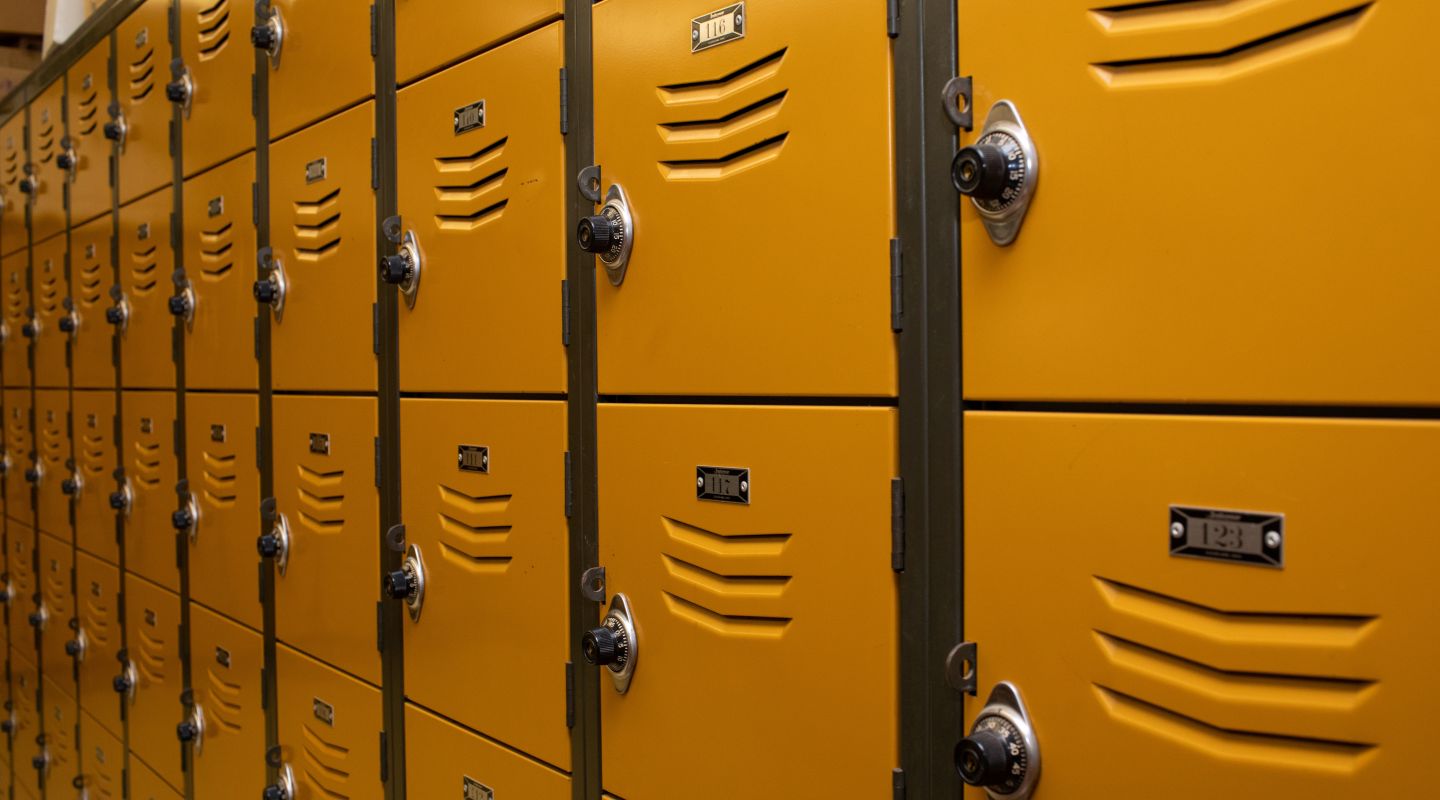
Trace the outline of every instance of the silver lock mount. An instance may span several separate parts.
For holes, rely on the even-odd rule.
[[[622,593],[614,596],[609,610],[599,626],[585,633],[581,642],[582,654],[589,663],[606,667],[616,691],[624,695],[628,690],[633,676],[638,656],[638,636],[631,607],[627,596]]]
[[[958,773],[965,784],[984,788],[991,800],[1027,800],[1033,792],[1040,773],[1040,754],[1037,740],[1018,688],[1006,680],[996,685],[976,718],[969,735],[956,746],[954,758]]]
[[[1039,161],[1035,146],[1014,104],[1002,99],[993,106],[985,125],[975,143],[959,150],[952,164],[952,180],[958,192],[970,198],[994,244],[1003,246],[1011,244],[1018,235],[1038,182]]]
[[[615,183],[607,192],[604,204],[597,215],[583,218],[577,228],[577,241],[582,250],[598,256],[612,285],[620,286],[624,281],[635,237],[635,223],[627,195],[622,187]]]

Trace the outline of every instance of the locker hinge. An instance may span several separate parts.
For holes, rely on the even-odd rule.
[[[892,772],[892,800],[905,800],[906,796],[906,786],[904,769],[896,768]]]
[[[371,163],[371,184],[372,190],[378,190],[379,185],[378,164],[378,148],[377,141],[373,136],[370,143]]]
[[[903,479],[895,477],[891,484],[891,499],[892,503],[891,526],[892,543],[891,558],[891,567],[894,572],[903,572],[905,567],[905,502]]]
[[[573,729],[575,720],[574,675],[574,666],[572,662],[567,661],[565,665],[566,723],[567,728]]]
[[[887,4],[887,33],[890,39],[898,38],[900,31],[900,0],[886,0]]]
[[[258,182],[252,182],[252,224],[258,227],[260,219],[260,198]]]
[[[388,781],[389,765],[389,743],[387,733],[383,730],[379,732],[380,758],[379,771],[382,784]]]
[[[570,346],[570,301],[568,289],[568,280],[561,280],[562,331],[562,345],[566,347]]]
[[[382,481],[381,477],[382,456],[381,445],[379,437],[374,437],[373,441],[374,447],[374,484],[377,488],[381,487]]]
[[[168,155],[172,157],[175,155],[176,143],[176,121],[172,118],[168,124]]]
[[[376,641],[377,651],[381,653],[385,652],[384,627],[384,605],[383,601],[377,601],[376,606]]]
[[[374,354],[378,357],[380,348],[380,327],[378,311],[378,304],[372,302],[372,349]]]
[[[568,450],[564,455],[564,505],[565,517],[570,518],[573,514],[573,490],[572,459],[571,454]]]
[[[373,2],[370,6],[370,51],[373,59],[377,56],[378,50],[377,15],[376,6]]]
[[[260,324],[260,319],[258,316],[252,320],[252,333],[254,345],[254,356],[257,360],[261,360],[261,347]]]
[[[562,67],[559,71],[560,87],[560,131],[563,135],[568,134],[568,72],[566,68]]]
[[[252,72],[251,81],[252,117],[258,117],[259,113],[259,98],[258,75]]]
[[[897,237],[890,241],[890,278],[891,300],[891,322],[892,332],[900,333],[903,329],[903,255],[901,242]]]

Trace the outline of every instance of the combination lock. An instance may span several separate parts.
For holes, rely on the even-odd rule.
[[[1039,164],[1036,148],[1015,107],[1010,101],[1002,100],[993,106],[984,128],[975,143],[961,149],[952,163],[952,180],[958,192],[970,198],[994,243],[1003,246],[1012,243],[1017,236],[1037,185]]]
[[[393,599],[403,601],[413,622],[418,622],[424,599],[426,584],[426,572],[419,548],[413,544],[408,546],[406,556],[399,569],[385,575],[382,588],[386,595]]]
[[[633,676],[638,656],[638,637],[630,604],[627,596],[622,593],[614,596],[610,608],[600,625],[584,634],[581,641],[582,653],[588,663],[605,667],[617,692],[623,695],[627,692]]]
[[[597,215],[582,218],[577,228],[577,241],[582,250],[597,255],[605,269],[612,285],[620,286],[624,281],[635,237],[635,223],[628,199],[622,187],[617,184],[611,186],[606,195],[604,204]]]
[[[969,735],[956,746],[954,757],[958,773],[966,784],[983,788],[993,800],[1025,800],[1032,794],[1039,775],[1040,765],[1038,744],[1018,689],[1010,682],[1001,682],[994,689],[976,718]]]

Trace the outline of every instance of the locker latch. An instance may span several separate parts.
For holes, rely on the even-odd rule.
[[[43,633],[47,626],[50,614],[47,604],[42,600],[38,605],[35,611],[29,614],[28,621],[31,627]]]
[[[41,184],[39,177],[35,173],[34,168],[32,164],[27,163],[23,168],[24,176],[18,183],[18,187],[22,194],[27,195],[28,201],[33,204],[40,190]]]
[[[581,641],[582,654],[588,663],[606,667],[616,691],[621,694],[626,694],[633,677],[638,655],[638,638],[628,597],[621,592],[614,596],[609,610],[603,619],[600,626],[585,633]]]
[[[956,768],[962,780],[970,785],[984,788],[992,800],[1026,800],[1033,792],[1040,773],[1040,754],[1036,737],[1018,688],[1008,681],[1001,681],[993,690],[972,726],[970,734],[957,745],[955,751]]]
[[[69,335],[72,341],[78,337],[81,319],[74,307],[74,303],[72,298],[67,297],[63,301],[63,305],[67,313],[59,319],[57,324],[60,331]]]
[[[63,494],[70,498],[73,501],[77,500],[83,488],[83,477],[81,473],[76,471],[69,477],[63,480],[60,487]]]
[[[618,184],[612,184],[605,195],[605,201],[598,214],[580,219],[577,229],[577,240],[581,249],[598,256],[612,285],[619,287],[624,281],[636,231],[635,221],[624,189]]]
[[[185,118],[189,119],[195,88],[193,77],[181,58],[177,58],[171,61],[171,69],[172,81],[165,86],[166,98],[171,102],[180,105]]]
[[[386,574],[383,583],[383,590],[388,597],[405,602],[412,622],[418,622],[424,599],[426,584],[426,574],[422,556],[418,546],[412,544],[407,547],[406,554],[400,569]]]
[[[111,285],[110,295],[115,304],[111,307],[106,309],[105,316],[107,323],[116,327],[119,332],[124,333],[128,326],[128,320],[130,316],[130,306],[126,297],[117,285]]]
[[[196,495],[187,492],[182,495],[183,503],[181,507],[172,513],[172,525],[178,532],[187,533],[192,543],[196,539],[200,517],[200,509]]]
[[[187,743],[192,744],[195,754],[200,754],[203,748],[205,728],[205,718],[203,710],[199,704],[194,704],[190,713],[187,718],[178,724],[176,729],[177,737],[182,744]]]
[[[123,695],[127,701],[133,704],[135,697],[135,690],[138,683],[138,672],[133,661],[126,659],[122,659],[123,666],[121,673],[113,678],[112,687],[117,693]]]
[[[423,261],[422,253],[416,236],[413,230],[406,230],[403,235],[397,253],[380,258],[380,276],[385,282],[399,287],[409,307],[414,306],[420,280]]]
[[[258,537],[257,544],[257,549],[261,557],[274,560],[280,576],[284,576],[288,563],[288,552],[290,544],[290,535],[286,518],[283,514],[277,514],[274,521],[271,531]]]
[[[68,180],[73,183],[76,177],[77,160],[72,141],[68,135],[61,138],[60,144],[61,150],[56,157],[56,166],[66,173]]]
[[[110,120],[103,125],[103,135],[108,140],[117,143],[120,155],[124,153],[128,130],[128,126],[118,102],[112,101],[107,108]]]
[[[197,303],[197,299],[193,287],[186,280],[177,294],[170,297],[168,301],[168,309],[172,315],[182,318],[188,327],[193,324]]]
[[[1039,167],[1037,149],[1014,104],[1002,99],[993,106],[978,139],[958,152],[952,164],[952,181],[958,192],[970,198],[993,242],[1002,246],[1012,243],[1017,237],[1037,185]]]
[[[288,283],[281,259],[273,255],[273,250],[269,247],[264,247],[259,251],[258,258],[260,269],[265,276],[255,282],[253,288],[253,294],[257,302],[269,305],[278,323],[282,316],[288,287]]]
[[[285,34],[285,28],[280,8],[271,4],[266,0],[257,0],[255,12],[257,22],[251,29],[251,41],[254,47],[268,54],[272,70],[280,67],[280,56]]]
[[[77,663],[83,663],[88,647],[88,637],[84,629],[77,627],[77,632],[74,638],[66,642],[64,647],[66,655],[70,657]]]
[[[128,518],[133,504],[134,493],[128,478],[122,478],[119,489],[109,495],[109,503],[110,507]]]
[[[297,789],[292,767],[287,764],[283,764],[278,769],[279,773],[277,781],[264,789],[262,796],[263,800],[297,800]]]

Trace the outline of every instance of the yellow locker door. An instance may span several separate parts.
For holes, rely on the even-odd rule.
[[[182,800],[182,796],[153,769],[141,759],[132,759],[129,774],[129,800]]]
[[[6,416],[5,439],[8,463],[4,474],[6,494],[6,511],[11,519],[29,525],[34,525],[34,508],[30,477],[39,475],[35,468],[35,438],[32,431],[33,410],[30,391],[26,389],[5,389],[3,399]]]
[[[374,134],[374,104],[366,103],[274,143],[270,152],[271,243],[278,276],[257,284],[261,293],[270,292],[272,380],[278,390],[373,391],[378,383],[373,338],[375,291],[375,195],[371,183],[371,144]]]
[[[27,526],[10,521],[7,525],[6,537],[8,541],[7,578],[11,599],[8,605],[9,616],[10,648],[12,653],[23,657],[32,664],[37,664],[39,656],[36,633],[29,621],[30,616],[38,611],[36,602],[40,590],[35,568],[36,540],[34,532]]]
[[[602,405],[599,410],[600,563],[605,567],[610,619],[629,627],[622,643],[610,625],[587,634],[584,645],[601,668],[604,789],[629,800],[683,798],[888,796],[898,752],[898,609],[895,574],[891,568],[892,481],[897,473],[895,410],[863,408]],[[835,667],[855,659],[863,651],[861,673]]]
[[[564,694],[554,689],[563,682],[570,651],[568,631],[568,527],[565,511],[566,406],[563,402],[402,399],[401,424],[407,440],[402,462],[408,556],[419,561],[421,576],[405,631],[406,696],[429,709],[566,770],[572,762]]]
[[[196,704],[182,734],[194,734],[189,743],[197,798],[244,797],[260,797],[266,785],[265,750],[265,713],[262,705],[263,637],[252,631],[198,605],[191,604],[191,666]]]
[[[114,344],[115,327],[106,319],[107,310],[113,305],[112,288],[115,284],[111,246],[114,225],[112,217],[106,215],[73,229],[71,233],[71,312],[68,324],[64,316],[57,324],[61,334],[69,333],[73,383],[76,388],[111,388],[115,385]]]
[[[375,607],[379,597],[375,578],[379,567],[375,536],[379,528],[379,497],[374,475],[377,408],[374,398],[277,396],[274,400],[274,488],[279,518],[261,543],[262,551],[271,553],[279,568],[276,586],[276,635],[281,641],[374,684],[380,684],[380,659],[374,643]]]
[[[126,568],[175,592],[179,591],[178,569],[176,563],[176,536],[171,517],[177,506],[176,486],[178,470],[175,453],[176,396],[173,392],[128,391],[121,393],[123,452],[121,464],[125,474],[115,498],[124,516],[124,535]]]
[[[183,130],[183,174],[188,177],[253,147],[254,129],[247,107],[255,61],[254,50],[246,44],[249,24],[253,21],[253,4],[242,0],[178,0],[181,70],[178,74],[172,69],[169,82],[164,88],[167,97],[182,108]]]
[[[40,602],[32,621],[40,636],[43,677],[63,688],[72,696],[76,693],[74,661],[67,651],[66,645],[74,638],[72,624],[77,624],[73,578],[75,565],[72,545],[42,532],[38,540]]]
[[[1440,780],[1440,770],[1421,731],[1440,709],[1428,667],[1440,650],[1432,572],[1438,538],[1415,534],[1434,502],[1433,455],[1440,447],[1440,424],[1427,422],[996,413],[970,413],[965,421],[965,632],[981,646],[978,699],[966,702],[973,716],[996,681],[1012,681],[1027,703],[1041,755],[1035,800],[1084,797],[1101,787],[1111,797],[1166,797],[1172,800],[1412,796]]]
[[[64,236],[59,235],[33,245],[31,253],[33,276],[34,311],[30,327],[21,332],[33,341],[35,384],[40,387],[61,388],[68,386],[69,372],[67,361],[67,334],[60,329],[59,322],[68,312],[65,305],[69,295],[69,286],[65,275],[66,241]]]
[[[561,284],[565,270],[564,194],[569,181],[564,164],[559,101],[563,26],[557,22],[400,91],[397,112],[406,122],[399,129],[399,208],[406,227],[408,263],[386,263],[381,275],[398,283],[404,298],[400,320],[401,386],[412,391],[564,392],[566,355],[562,339]]]
[[[280,644],[277,649],[278,711],[281,784],[290,790],[286,796],[302,800],[343,797],[353,800],[379,800],[384,794],[380,774],[379,732],[382,728],[381,691]]]
[[[24,167],[27,162],[25,139],[25,115],[23,111],[18,111],[0,126],[0,254],[10,254],[23,249],[28,244],[26,222],[27,196],[20,191],[20,182],[24,176]]]
[[[40,680],[37,668],[32,661],[17,653],[9,662],[13,687],[15,729],[10,739],[15,786],[36,800],[40,799],[41,771],[44,761],[38,761],[42,755],[41,712],[38,695]]]
[[[118,568],[81,551],[76,558],[76,575],[78,628],[73,635],[75,657],[79,664],[79,698],[82,709],[115,736],[123,735],[120,713],[120,702],[113,690],[113,680],[116,673],[117,655],[121,648],[121,614],[120,605],[121,577]]]
[[[120,800],[123,796],[123,774],[124,760],[123,745],[119,739],[87,713],[81,713],[80,718],[80,779],[84,800]]]
[[[407,795],[416,798],[476,798],[480,800],[513,797],[529,800],[568,800],[572,795],[570,776],[550,767],[407,703],[405,708],[406,766]],[[456,788],[462,788],[462,794],[456,795]]]
[[[170,312],[181,317],[186,341],[186,387],[212,389],[256,389],[258,380],[254,328],[257,310],[252,291],[256,275],[256,249],[252,185],[255,178],[254,155],[246,155],[184,183],[184,239],[183,258],[188,283],[170,303]]]
[[[183,785],[181,751],[176,739],[177,725],[181,722],[184,710],[180,703],[182,681],[179,640],[181,616],[180,598],[172,592],[128,572],[125,576],[125,611],[128,639],[127,658],[115,683],[128,705],[129,745],[134,754],[150,766],[172,787]]]
[[[67,425],[70,410],[68,393],[64,390],[36,390],[35,395],[36,404],[35,423],[38,439],[38,459],[40,470],[37,482],[39,503],[37,525],[41,532],[47,533],[67,542],[73,539],[70,520],[70,496],[65,490],[72,485],[70,436]]]
[[[173,321],[167,305],[174,292],[172,273],[175,265],[171,241],[172,194],[168,190],[155,193],[120,208],[120,294],[106,314],[106,320],[119,330],[123,386],[128,387],[162,388],[175,386],[175,367],[171,357]]]
[[[256,427],[258,423],[258,398],[254,395],[188,393],[186,399],[188,502],[184,499],[173,521],[188,545],[191,598],[258,630],[262,626],[258,582],[256,543],[259,529],[259,475],[256,460]]]
[[[982,132],[1000,100],[1012,101],[1038,153],[1038,184],[1016,241],[1006,248],[993,244],[973,204],[964,202],[961,222],[964,367],[967,397],[1004,399],[1435,405],[1440,402],[1440,371],[1420,367],[1440,360],[1440,273],[1432,268],[1440,237],[1428,189],[1440,176],[1440,155],[1425,147],[1404,158],[1403,181],[1386,168],[1334,172],[1333,102],[1336,97],[1363,97],[1367,108],[1383,109],[1383,137],[1395,143],[1429,138],[1440,109],[1440,93],[1409,78],[1440,71],[1440,56],[1429,43],[1440,17],[1435,3],[1381,3],[1323,0],[1264,3],[1050,3],[1017,9],[1015,4],[959,0],[961,75],[973,75],[975,128],[962,143],[998,146]],[[1264,193],[1245,191],[1248,175],[1263,175]],[[1026,30],[1027,46],[1015,47],[1015,30]]]
[[[585,221],[590,249],[601,251],[596,269],[600,392],[617,394],[798,395],[888,396],[897,392],[897,358],[891,318],[891,250],[893,215],[890,39],[870,0],[749,0],[718,13],[716,0],[611,0],[595,7],[595,147],[606,219]]]
[[[271,14],[257,18],[251,41],[256,47],[267,51],[270,137],[276,139],[373,95],[374,69],[370,47],[372,18],[368,3],[318,3],[307,0],[270,0]]]
[[[103,129],[106,137],[118,143],[118,169],[121,203],[126,204],[171,182],[173,175],[169,146],[169,127],[173,112],[166,98],[166,83],[169,79],[170,47],[168,41],[168,18],[171,0],[146,0],[117,27],[115,35],[117,100],[106,115],[110,117]]]
[[[114,440],[116,399],[113,390],[75,390],[72,394],[76,463],[75,474],[78,478],[74,500],[76,541],[80,549],[112,563],[119,563],[115,510],[110,503],[110,495],[117,487],[114,475],[117,465],[117,455]]]
[[[66,792],[74,792],[74,781],[80,775],[77,763],[76,740],[79,711],[73,691],[73,681],[67,685],[53,680],[48,676],[42,678],[44,710],[44,743],[41,748],[41,754],[44,759],[44,767],[41,771],[47,797],[64,797]]]
[[[61,143],[66,134],[62,108],[65,95],[64,81],[57,79],[41,92],[30,104],[31,124],[29,173],[26,179],[22,179],[21,189],[29,195],[31,203],[31,240],[37,242],[62,232],[66,225],[64,199],[64,189],[68,173],[60,169],[56,162],[62,151]]]
[[[33,337],[24,335],[32,324],[31,294],[28,283],[29,251],[23,249],[0,259],[0,278],[4,283],[4,319],[0,326],[0,344],[3,348],[3,382],[6,387],[28,387],[31,382],[31,344]]]
[[[563,0],[512,0],[502,3],[471,3],[457,4],[443,0],[398,0],[395,5],[396,25],[396,71],[399,81],[403,84],[476,52],[490,48],[520,32],[532,29],[561,17],[564,7]]]
[[[67,73],[67,99],[68,141],[57,163],[61,171],[69,173],[69,200],[71,224],[76,225],[94,219],[109,210],[111,205],[110,160],[113,148],[104,136],[104,127],[111,98],[108,78],[111,53],[111,44],[107,37],[70,67]]]

